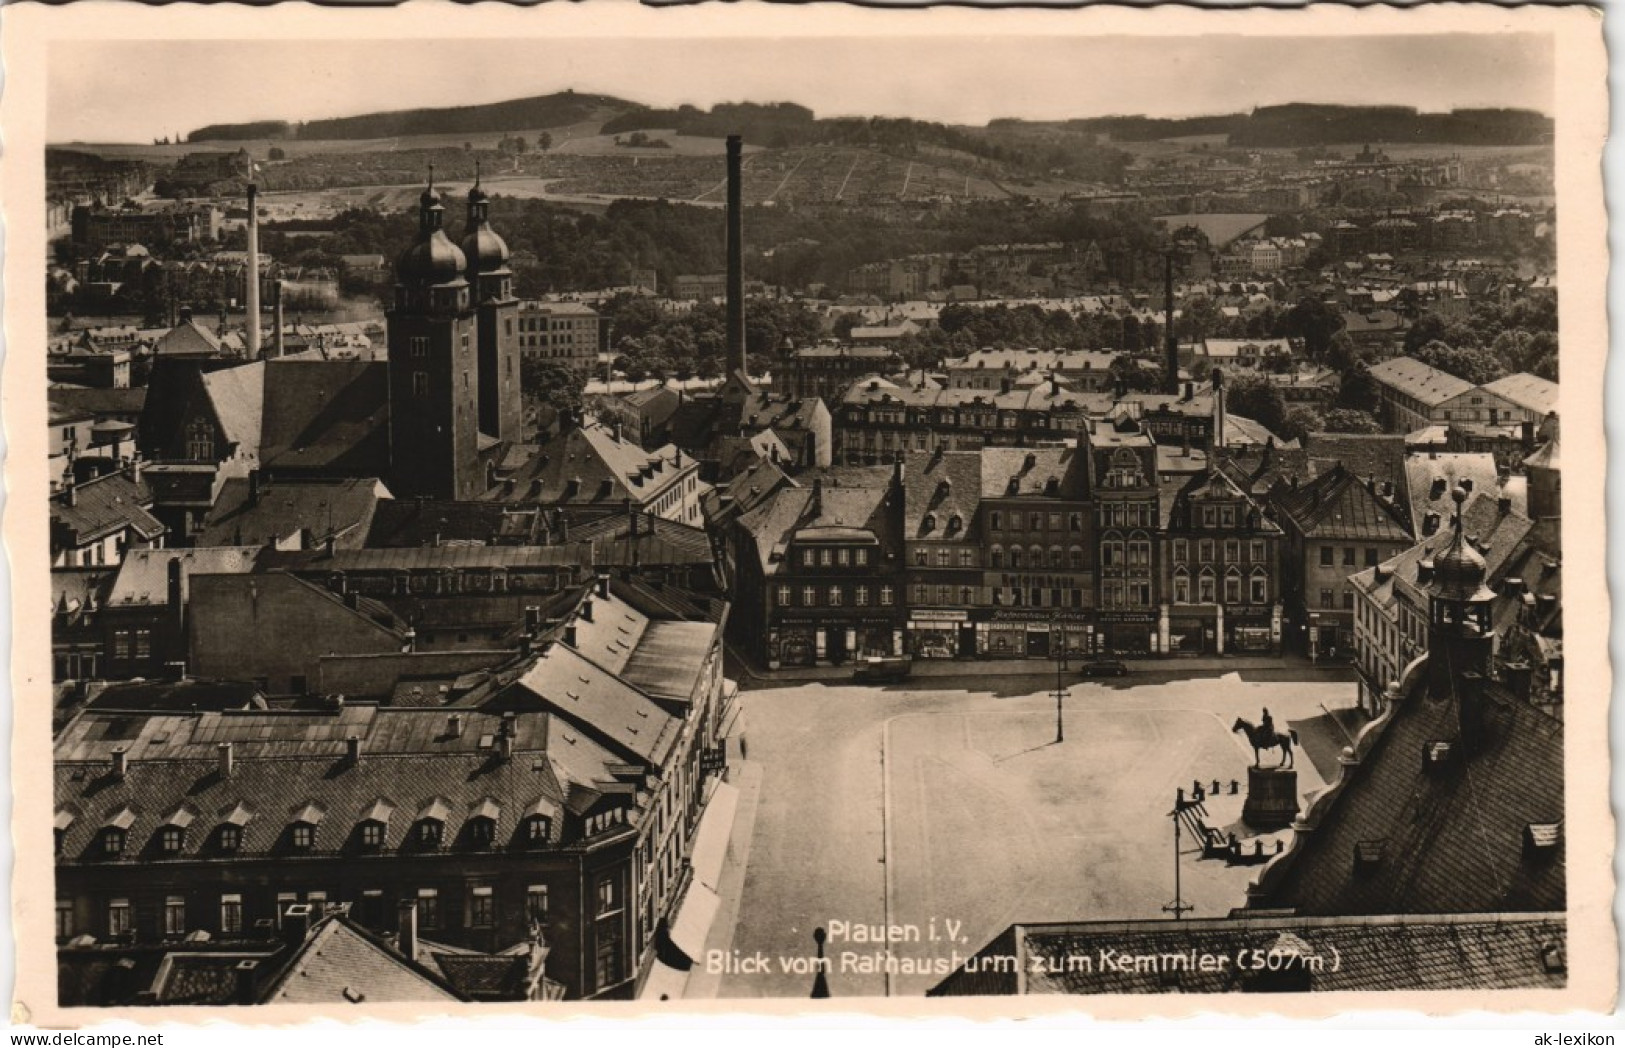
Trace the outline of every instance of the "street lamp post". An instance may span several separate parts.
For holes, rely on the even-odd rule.
[[[1064,640],[1061,635],[1060,625],[1058,615],[1052,630],[1052,643],[1057,646],[1056,657],[1056,744],[1061,744],[1064,740],[1063,708],[1066,691],[1064,682],[1065,656]]]

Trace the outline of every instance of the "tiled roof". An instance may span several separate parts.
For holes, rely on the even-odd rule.
[[[1303,479],[1321,475],[1339,465],[1363,480],[1373,478],[1379,483],[1388,482],[1394,484],[1396,492],[1402,490],[1405,478],[1406,438],[1396,434],[1357,434],[1311,433],[1304,440],[1306,472]]]
[[[209,356],[217,355],[221,348],[220,339],[195,320],[187,320],[163,335],[153,347],[154,356],[188,356],[192,355]]]
[[[931,990],[932,995],[987,994],[1213,993],[1280,990],[1345,991],[1560,989],[1566,985],[1566,920],[1561,913],[1519,914],[1489,913],[1428,917],[1236,917],[1175,922],[1150,920],[1013,926],[975,957],[1011,957],[1014,970],[972,962]],[[1234,959],[1255,950],[1305,959],[1300,965],[1284,961],[1279,982],[1241,969]],[[1186,962],[1193,956],[1230,959],[1205,971]],[[1101,958],[1145,958],[1145,964],[1109,965]],[[1073,958],[1088,958],[1088,968],[1072,963]]]
[[[263,435],[263,414],[266,396],[265,383],[266,370],[264,362],[253,362],[244,365],[207,372],[201,374],[201,382],[214,407],[216,418],[226,434],[226,439],[239,445],[248,455],[258,455]]]
[[[1564,757],[1562,721],[1515,697],[1497,682],[1483,681],[1484,727],[1476,750],[1461,750],[1456,696],[1437,699],[1428,696],[1425,671],[1411,676],[1387,723],[1373,727],[1374,737],[1362,745],[1361,760],[1301,817],[1311,829],[1261,875],[1257,905],[1319,915],[1426,913],[1450,914],[1563,911],[1566,875],[1561,830],[1554,851],[1542,853],[1526,846],[1530,824],[1561,824],[1564,817]],[[1445,767],[1424,767],[1424,748],[1437,741],[1454,741],[1456,748]],[[1378,859],[1356,870],[1355,848],[1362,844],[1374,845]]]
[[[703,529],[638,511],[636,526],[638,533],[636,537],[631,536],[632,523],[627,513],[613,513],[570,529],[570,542],[591,542],[594,548],[594,563],[599,566],[614,566],[689,564],[709,564],[712,560],[710,540]]]
[[[717,634],[717,625],[710,622],[675,621],[652,621],[622,669],[622,677],[653,698],[686,703],[690,700],[700,679],[702,668]]]
[[[130,762],[167,762],[215,759],[219,743],[231,742],[238,756],[247,760],[295,758],[329,761],[345,755],[348,737],[359,736],[365,752],[383,755],[479,755],[483,739],[502,728],[499,714],[476,711],[463,712],[463,732],[452,734],[446,711],[410,709],[399,710],[356,704],[337,711],[272,711],[236,713],[202,711],[195,715],[132,717],[113,711],[90,711],[76,718],[58,736],[54,750],[57,763],[110,763],[113,748],[124,747]],[[539,751],[547,748],[548,728],[544,718],[527,715],[515,719],[515,751]]]
[[[1375,382],[1388,387],[1429,407],[1437,406],[1474,388],[1469,382],[1409,357],[1398,357],[1370,366],[1368,373]]]
[[[987,498],[1043,496],[1077,499],[1085,496],[1087,485],[1087,459],[1071,447],[1026,449],[1020,448],[989,447],[981,449],[981,497]]]
[[[379,477],[389,473],[388,424],[389,413],[388,365],[382,362],[282,360],[265,364],[264,428],[261,458],[266,470],[315,470],[357,477]]]
[[[1407,455],[1405,462],[1405,494],[1411,517],[1412,534],[1421,538],[1432,534],[1427,525],[1431,516],[1434,530],[1446,529],[1454,512],[1452,491],[1464,481],[1472,494],[1486,493],[1492,502],[1503,494],[1503,486],[1494,455],[1488,452],[1432,452]],[[1512,502],[1512,508],[1521,514],[1525,507],[1517,489],[1505,488],[1505,494]]]
[[[196,541],[199,546],[280,544],[303,533],[305,545],[314,549],[332,538],[339,548],[360,548],[367,537],[382,484],[375,479],[260,481],[256,496],[247,477],[233,477],[224,483]]]
[[[618,440],[610,430],[596,423],[574,428],[541,446],[536,456],[513,474],[513,496],[566,507],[593,505],[619,506],[628,498],[639,508],[667,491],[691,460],[671,444],[650,453],[632,441]]]
[[[109,607],[138,606],[160,606],[168,604],[168,572],[171,561],[182,564],[181,593],[183,601],[187,599],[189,577],[194,574],[246,573],[254,570],[261,550],[257,547],[205,547],[189,549],[153,549],[127,550],[108,598]]]
[[[147,386],[120,388],[72,387],[53,386],[48,390],[48,398],[52,407],[97,417],[120,416],[140,416],[147,394]]]
[[[939,452],[909,452],[905,459],[904,482],[903,534],[905,539],[942,539],[950,537],[966,541],[974,527],[982,494],[982,453],[978,451],[943,451]],[[949,531],[950,522],[956,515],[959,519],[958,531]],[[928,514],[933,518],[931,530],[924,527],[924,519]]]
[[[956,359],[949,359],[943,366],[948,372],[973,371],[981,369],[1022,371],[1079,370],[1109,370],[1118,354],[1112,352],[1084,350],[999,349],[983,348]]]
[[[1387,506],[1356,476],[1344,468],[1337,467],[1294,489],[1276,495],[1277,508],[1293,521],[1303,535],[1319,539],[1335,539],[1408,542],[1411,538],[1397,510]]]
[[[293,854],[287,831],[298,820],[315,826],[314,853],[359,852],[358,826],[380,798],[395,809],[385,826],[383,851],[410,849],[415,816],[434,797],[448,801],[443,840],[453,848],[472,818],[472,808],[487,797],[497,798],[501,808],[493,840],[502,846],[514,838],[529,806],[539,799],[559,815],[565,795],[544,753],[518,753],[508,761],[495,760],[490,752],[396,755],[366,753],[354,764],[344,759],[340,742],[340,755],[276,760],[237,757],[231,778],[220,777],[217,760],[130,760],[123,779],[114,779],[108,766],[56,762],[56,804],[78,814],[63,834],[62,861],[133,863],[162,858],[154,835],[182,799],[197,815],[186,833],[180,858],[218,855],[217,829],[240,805],[245,811],[240,854]],[[101,832],[111,816],[120,811],[133,812],[123,856],[109,860],[101,846]],[[444,713],[426,715],[444,723]]]
[[[113,533],[129,529],[142,539],[151,540],[160,537],[167,529],[148,511],[153,502],[147,483],[132,479],[130,472],[119,470],[73,486],[71,505],[67,491],[52,494],[50,505],[50,514],[54,532],[60,529],[62,543],[69,548],[82,547]]]
[[[527,957],[511,955],[463,955],[440,953],[433,958],[446,980],[467,998],[475,1000],[490,1000],[513,1001],[525,999],[529,966]]]
[[[1485,385],[1483,389],[1500,397],[1539,416],[1543,416],[1548,412],[1557,410],[1559,399],[1559,387],[1556,383],[1529,373],[1521,372],[1503,377]]]
[[[555,710],[572,725],[626,756],[640,761],[653,768],[663,768],[675,745],[681,727],[680,722],[627,682],[560,642],[547,648],[513,686],[541,701],[546,709]]]
[[[383,499],[376,502],[364,543],[368,548],[393,548],[431,546],[453,542],[493,545],[540,545],[547,532],[547,523],[542,510],[534,506],[517,506],[499,503],[416,499]]]
[[[435,973],[404,958],[376,936],[343,917],[326,919],[308,938],[275,979],[261,993],[260,1004],[310,1004],[459,1001],[466,998]]]
[[[337,572],[475,570],[499,568],[518,569],[584,565],[583,548],[574,546],[491,546],[445,545],[371,549],[339,549],[330,554],[320,550],[283,552],[266,551],[262,567],[303,572],[317,570]]]

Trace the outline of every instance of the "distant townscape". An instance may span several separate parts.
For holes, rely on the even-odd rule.
[[[1533,112],[1289,106],[1180,122],[1125,118],[962,128],[905,120],[826,120],[790,104],[654,110],[605,96],[564,94],[491,106],[207,128],[147,146],[71,144],[49,150],[47,277],[57,959],[62,1006],[1546,987],[1565,985],[1562,572],[1555,202],[1550,120]],[[1103,951],[1141,952],[1157,964],[1103,966]]]

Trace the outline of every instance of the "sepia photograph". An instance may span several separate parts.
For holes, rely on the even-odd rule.
[[[1581,11],[1464,7],[1448,12],[1199,12],[1159,26],[1133,12],[954,14],[962,23],[857,11],[849,32],[800,35],[816,12],[776,12],[762,33],[719,29],[718,12],[540,12],[466,12],[450,34],[410,12],[186,12],[174,32],[135,12],[104,28],[63,9],[9,98],[7,197],[7,538],[14,573],[17,841],[21,1014],[161,1022],[176,1009],[288,1005],[336,1015],[554,1009],[895,1001],[953,1016],[983,997],[1148,1009],[1181,993],[1248,1011],[1327,993],[1354,1010],[1418,993],[1490,1007],[1610,1007],[1614,984],[1602,498],[1604,86],[1561,82],[1560,68],[1602,68],[1600,24]],[[1565,575],[1584,631],[1564,650]],[[1564,414],[1578,483],[1561,487]]]

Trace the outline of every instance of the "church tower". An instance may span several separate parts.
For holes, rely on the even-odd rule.
[[[1453,532],[1449,544],[1432,559],[1431,577],[1427,581],[1430,609],[1427,673],[1427,695],[1432,699],[1455,703],[1462,742],[1470,753],[1481,737],[1484,717],[1484,686],[1491,676],[1494,641],[1492,606],[1496,594],[1486,586],[1487,568],[1485,559],[1464,536],[1461,515],[1467,492],[1459,486],[1450,493],[1455,505]]]
[[[434,187],[432,168],[429,183],[420,198],[420,227],[414,243],[397,259],[395,303],[387,318],[390,398],[391,491],[398,495],[463,500],[473,499],[485,490],[479,458],[478,362],[475,342],[475,317],[465,276],[466,258],[443,230],[444,208]]]
[[[477,316],[478,402],[479,430],[488,436],[513,443],[522,442],[522,417],[519,338],[517,331],[518,303],[512,293],[512,273],[509,267],[510,251],[504,240],[490,227],[488,197],[481,186],[476,166],[476,181],[469,193],[467,227],[462,243]]]

